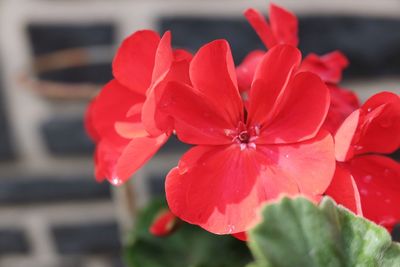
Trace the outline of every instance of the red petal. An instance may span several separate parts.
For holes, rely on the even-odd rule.
[[[191,80],[194,88],[199,91],[201,91],[226,118],[234,124],[241,120],[243,115],[243,105],[237,85],[237,80],[233,60],[228,42],[224,40],[217,40],[202,46],[192,60],[189,71]],[[221,100],[223,100],[224,104],[221,104]]]
[[[167,86],[159,103],[159,111],[171,116],[174,120],[175,130],[180,140],[187,143],[194,144],[224,144],[231,143],[231,139],[225,134],[225,129],[233,129],[237,126],[230,123],[219,111],[205,95],[184,84],[170,82]]]
[[[326,190],[331,182],[335,169],[334,147],[333,138],[325,131],[321,131],[316,137],[308,141],[295,144],[281,145],[257,145],[257,148],[261,149],[266,148],[263,152],[273,159],[274,168],[274,172],[280,173],[280,175],[286,179],[292,179],[297,185],[299,192],[314,200],[318,200],[320,197]]]
[[[128,139],[131,139],[140,137],[144,137],[149,135],[147,131],[145,129],[142,123],[121,122],[120,122],[116,122],[115,127],[116,132],[121,136]]]
[[[296,75],[287,87],[281,101],[275,109],[273,118],[268,121],[261,129],[260,137],[256,142],[265,144],[288,143],[298,142],[313,138],[319,131],[326,117],[330,101],[329,91],[325,84],[321,81],[319,77],[314,74],[308,72],[304,72]],[[256,125],[259,121],[253,120]]]
[[[333,153],[333,144],[330,136],[323,136],[310,143],[303,143],[296,146],[261,146],[256,149],[247,149],[241,150],[239,145],[209,147],[201,146],[190,149],[182,158],[178,168],[173,169],[167,176],[166,185],[167,200],[173,213],[187,222],[199,225],[209,231],[218,234],[231,234],[246,231],[256,224],[259,219],[257,212],[262,203],[268,200],[275,200],[282,194],[293,195],[301,193],[313,199],[318,198],[325,191],[331,180],[335,164]]]
[[[298,22],[297,18],[294,14],[283,8],[272,3],[270,5],[270,22],[272,31],[278,44],[287,44],[297,46],[299,41],[298,38]]]
[[[348,169],[344,166],[338,164],[332,181],[327,190],[325,194],[333,198],[337,203],[342,205],[357,214],[362,215],[360,195],[356,184]]]
[[[177,219],[173,213],[172,214],[169,210],[165,210],[161,212],[160,212],[153,222],[149,229],[150,233],[154,235],[155,236],[161,237],[169,235],[174,229],[176,225],[177,221]]]
[[[148,30],[144,30],[142,31],[138,31],[133,34],[124,40],[122,44],[118,50],[113,62],[113,72],[114,76],[121,84],[138,93],[145,95],[146,92],[151,83],[152,75],[154,66],[156,50],[160,41],[160,37],[156,32]]]
[[[101,137],[97,131],[93,120],[95,107],[96,99],[95,97],[88,105],[87,109],[84,116],[84,123],[85,129],[90,138],[95,142],[97,142],[99,141]]]
[[[169,71],[171,67],[174,58],[173,51],[171,45],[171,34],[168,30],[162,37],[158,45],[155,56],[154,64],[154,68],[152,72],[152,77],[151,84],[153,84],[157,83],[165,77]]]
[[[268,51],[262,59],[257,68],[254,78],[253,88],[251,90],[250,95],[249,114],[248,118],[249,124],[257,123],[261,125],[267,122],[274,115],[276,107],[280,104],[281,96],[288,82],[291,78],[294,70],[299,66],[301,59],[301,54],[299,50],[291,46],[285,45],[279,45]]]
[[[241,92],[250,90],[251,85],[258,65],[261,61],[265,53],[265,51],[259,50],[254,50],[248,54],[240,65],[236,68],[236,72],[238,83],[239,89]]]
[[[327,117],[324,123],[323,128],[329,131],[330,133],[335,134],[337,130],[344,121],[352,112],[360,107],[359,101],[357,95],[351,91],[347,89],[341,88],[334,85],[328,85],[330,91],[331,101]]]
[[[353,157],[354,153],[352,148],[352,144],[355,133],[356,133],[360,118],[360,110],[356,110],[349,116],[346,119],[339,128],[336,133],[334,137],[335,143],[335,149],[336,159],[341,162],[346,161],[352,157]]]
[[[117,144],[122,142],[124,144],[124,140],[121,141],[121,136],[119,136],[114,127],[115,123],[119,121],[132,122],[140,122],[140,116],[138,115],[127,118],[127,114],[131,107],[144,101],[144,96],[138,94],[128,89],[120,84],[115,80],[112,80],[104,87],[96,98],[96,103],[92,111],[92,119],[93,125],[100,137],[108,139]]]
[[[246,18],[259,37],[262,41],[266,47],[270,49],[275,46],[278,42],[273,34],[270,26],[263,15],[257,10],[251,8],[246,10],[244,14]]]
[[[159,135],[164,132],[172,130],[172,123],[169,117],[164,113],[159,111],[157,107],[163,93],[165,89],[166,84],[171,81],[181,82],[186,84],[190,84],[189,71],[189,67],[191,56],[188,52],[181,50],[174,53],[174,60],[171,65],[168,71],[161,80],[158,80],[148,92],[146,100],[143,106],[142,115],[142,121],[146,129],[151,135],[155,136]]]
[[[239,240],[243,241],[247,241],[248,239],[246,232],[241,232],[237,233],[231,235]]]
[[[318,54],[311,53],[305,58],[302,63],[299,71],[309,71],[314,73],[318,75],[323,81],[336,84],[342,79],[342,75],[343,69],[348,66],[349,62],[345,55],[339,51],[334,51],[321,56],[316,55]]]
[[[115,168],[115,172],[111,179],[107,176],[112,184],[117,185],[125,182],[157,152],[161,147],[167,141],[169,137],[167,134],[163,134],[157,137],[144,137],[132,139],[123,151],[116,164]]]
[[[361,202],[363,210],[364,216],[378,224],[382,225],[389,229],[391,229],[396,223],[400,222],[400,164],[392,159],[386,157],[375,155],[368,155],[364,156],[360,156],[355,158],[348,164],[360,192]]]
[[[376,153],[392,153],[400,147],[400,97],[396,94],[388,92],[383,92],[373,96],[361,107],[363,116],[359,126],[360,134],[354,141],[355,149],[355,154]]]

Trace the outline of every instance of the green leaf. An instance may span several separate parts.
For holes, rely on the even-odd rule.
[[[247,267],[292,267],[296,266],[317,267],[400,267],[400,246],[396,243],[392,242],[391,237],[385,229],[369,221],[357,216],[345,209],[336,205],[331,199],[325,197],[319,207],[303,198],[297,198],[293,200],[284,197],[279,203],[266,205],[262,213],[263,222],[249,232],[249,245],[257,261]]]
[[[199,227],[182,222],[182,224],[172,235],[165,237],[155,237],[149,233],[148,228],[159,211],[166,208],[166,204],[161,200],[155,200],[144,210],[139,214],[135,227],[126,243],[124,254],[127,262],[130,267],[243,267],[247,263],[252,260],[251,254],[245,242],[240,241],[230,236],[220,236],[209,233]]]

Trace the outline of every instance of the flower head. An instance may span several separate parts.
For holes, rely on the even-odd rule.
[[[223,40],[217,40],[202,47],[192,60],[189,70],[191,85],[174,82],[167,84],[158,108],[173,118],[175,131],[179,139],[184,142],[197,145],[186,153],[181,159],[177,167],[168,174],[166,182],[166,194],[171,211],[180,218],[190,223],[197,224],[209,231],[220,234],[236,233],[246,231],[258,221],[257,209],[263,202],[274,200],[282,194],[293,195],[302,194],[317,201],[329,185],[334,169],[333,141],[326,132],[319,131],[324,120],[329,106],[329,93],[327,87],[316,75],[307,72],[297,73],[297,69],[301,61],[301,53],[291,45],[279,45],[270,50],[263,58],[258,66],[253,81],[247,110],[239,93],[233,61],[228,43]]]
[[[336,172],[332,183],[326,193],[331,196],[339,203],[375,222],[391,229],[400,219],[400,212],[399,208],[400,200],[400,182],[400,163],[382,155],[393,152],[400,147],[400,99],[398,95],[386,91],[373,96],[359,109],[350,114],[339,128],[335,136],[335,149],[337,164]]]

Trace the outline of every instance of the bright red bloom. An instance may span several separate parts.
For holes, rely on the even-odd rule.
[[[231,234],[246,231],[259,221],[257,210],[265,201],[271,201],[283,194],[291,195],[302,194],[314,200],[318,200],[329,184],[334,171],[333,141],[330,135],[319,130],[325,118],[329,104],[329,93],[327,87],[316,75],[307,72],[295,73],[301,61],[301,54],[295,47],[287,45],[278,45],[266,53],[258,67],[253,81],[248,109],[245,109],[239,93],[234,65],[228,43],[223,40],[217,40],[202,47],[191,62],[189,72],[192,86],[181,83],[169,83],[160,102],[160,109],[173,117],[175,129],[179,139],[184,142],[197,145],[188,151],[181,159],[178,166],[169,172],[166,181],[166,190],[167,200],[171,210],[176,216],[190,223],[197,224],[211,232],[219,234]]]
[[[398,95],[386,91],[373,96],[359,109],[353,112],[342,124],[335,135],[335,150],[338,166],[332,183],[326,193],[331,196],[339,203],[358,213],[362,214],[367,218],[390,229],[400,220],[400,164],[390,158],[380,155],[392,153],[400,147],[400,99]]]
[[[320,56],[313,53],[309,54],[303,61],[298,71],[309,71],[315,73],[325,82],[329,85],[331,96],[331,106],[324,124],[324,128],[333,134],[336,132],[337,128],[350,113],[359,107],[358,99],[356,95],[350,91],[336,86],[342,79],[342,73],[349,63],[345,55],[338,51],[333,52]],[[270,22],[269,24],[261,13],[253,9],[249,9],[245,12],[245,16],[264,44],[269,49],[278,44],[289,44],[295,46],[298,44],[298,22],[296,16],[289,11],[281,7],[271,4],[270,7]],[[238,78],[238,86],[244,98],[248,98],[249,92],[257,66],[263,57],[263,51],[256,50],[249,53],[236,70]]]
[[[269,11],[270,17],[270,22],[268,23],[264,17],[260,12],[256,10],[251,8],[245,11],[244,15],[247,19],[259,37],[267,48],[270,49],[279,44],[287,44],[297,46],[299,41],[298,38],[298,22],[297,18],[294,14],[287,10],[272,3],[271,2]]]
[[[154,103],[158,97],[158,93],[166,82],[173,80],[188,82],[188,68],[191,55],[181,50],[173,51],[170,44],[171,35],[168,31],[161,40],[157,33],[147,30],[136,32],[124,41],[118,51],[113,63],[113,72],[115,79],[107,84],[89,106],[86,118],[86,128],[96,144],[95,161],[95,175],[98,180],[108,179],[111,183],[118,185],[124,182],[139,168],[158,151],[161,146],[167,141],[171,128],[168,117],[158,112]]]
[[[157,215],[149,229],[149,232],[155,236],[161,237],[166,236],[172,233],[176,226],[178,221],[178,218],[172,213],[168,210],[163,210]]]

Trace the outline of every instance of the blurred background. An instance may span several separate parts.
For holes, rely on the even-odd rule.
[[[185,148],[173,140],[147,165],[141,169],[129,187],[111,188],[107,183],[97,184],[93,177],[92,153],[94,146],[83,130],[83,115],[88,102],[111,77],[110,63],[118,44],[127,35],[138,29],[149,28],[162,32],[172,29],[174,46],[194,50],[212,39],[225,38],[229,40],[237,63],[252,49],[262,48],[261,42],[243,18],[241,13],[248,7],[254,7],[266,13],[268,5],[266,0],[116,0],[112,1],[88,0],[0,0],[0,267],[36,266],[41,267],[116,267],[124,266],[120,258],[121,238],[133,223],[132,214],[152,196],[163,194],[163,178]],[[362,100],[379,91],[385,90],[400,93],[400,0],[326,1],[315,0],[273,1],[295,12],[300,18],[300,47],[304,54],[311,52],[322,54],[340,48],[349,58],[352,65],[346,70],[343,86],[356,91]]]

